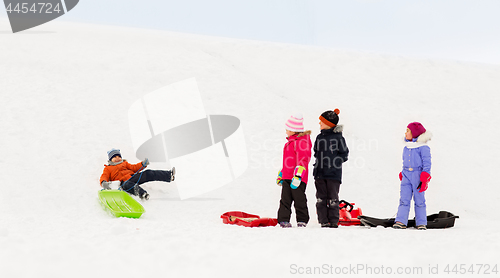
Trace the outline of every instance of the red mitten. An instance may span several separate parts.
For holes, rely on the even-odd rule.
[[[423,192],[427,190],[428,188],[428,184],[431,179],[431,178],[430,174],[426,172],[422,172],[420,176],[420,183],[417,189],[420,189],[419,192]]]
[[[399,178],[401,182],[403,177],[402,173],[401,171],[399,174]]]

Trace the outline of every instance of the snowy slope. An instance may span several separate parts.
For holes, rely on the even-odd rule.
[[[438,266],[441,274],[447,264],[496,264],[499,253],[499,223],[489,221],[496,217],[500,183],[496,177],[500,153],[496,145],[500,117],[496,112],[499,101],[500,67],[451,61],[421,60],[301,46],[198,36],[148,30],[52,22],[34,31],[14,35],[0,31],[0,109],[2,189],[0,196],[0,274],[4,277],[89,277],[93,275],[117,277],[233,277],[236,273],[243,277],[286,277],[310,267],[386,267],[421,268],[423,277],[429,276],[429,266]],[[145,186],[152,198],[143,204],[147,212],[139,219],[115,219],[102,209],[97,201],[98,181],[109,148],[120,148],[126,159],[137,163],[129,134],[127,112],[133,102],[151,91],[191,77],[196,77],[207,114],[232,114],[241,120],[249,154],[249,168],[235,183],[196,198],[180,201],[175,184],[152,183]],[[435,135],[430,145],[433,157],[432,179],[427,195],[428,213],[448,210],[460,216],[454,229],[421,231],[355,227],[326,230],[317,225],[313,182],[307,187],[311,224],[305,229],[251,228],[223,225],[219,216],[226,211],[238,210],[275,218],[281,189],[273,182],[280,167],[282,146],[285,142],[284,122],[292,112],[304,113],[306,128],[318,133],[318,117],[323,111],[339,107],[341,123],[345,125],[344,134],[351,151],[349,161],[345,164],[341,198],[356,203],[367,216],[392,217],[397,212],[403,134],[409,121],[420,121]],[[8,22],[2,20],[0,30],[8,30]],[[197,169],[177,169],[195,174]],[[166,109],[176,103],[165,103]]]

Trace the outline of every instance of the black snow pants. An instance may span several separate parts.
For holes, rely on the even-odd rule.
[[[146,192],[143,188],[138,186],[144,183],[154,181],[158,181],[171,182],[171,171],[157,170],[145,170],[145,171],[137,173],[128,180],[122,183],[122,190],[134,195],[138,196],[142,196]]]
[[[278,212],[278,222],[290,222],[292,212],[291,207],[293,201],[295,209],[296,214],[296,218],[297,222],[301,222],[308,223],[309,219],[309,214],[307,206],[306,189],[307,183],[301,182],[297,189],[290,188],[291,180],[282,180],[282,188],[280,204]]]
[[[317,201],[316,206],[317,210],[318,220],[320,224],[329,223],[334,224],[338,224],[339,218],[339,198],[340,182],[336,180],[326,179],[315,179],[315,184],[317,192],[316,195]]]

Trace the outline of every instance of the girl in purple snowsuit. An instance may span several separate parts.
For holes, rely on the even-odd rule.
[[[426,230],[427,220],[425,197],[425,191],[431,178],[430,174],[431,166],[431,156],[430,149],[427,143],[433,135],[425,129],[421,123],[413,122],[407,126],[407,130],[405,134],[405,146],[403,150],[403,168],[399,175],[401,181],[400,198],[400,202],[397,215],[393,227],[399,229],[405,229],[408,222],[410,207],[412,196],[415,204],[415,218],[417,230]]]

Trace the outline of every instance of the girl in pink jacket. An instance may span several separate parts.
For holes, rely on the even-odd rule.
[[[295,114],[289,118],[285,125],[286,126],[287,142],[284,147],[283,152],[283,167],[278,176],[277,183],[282,186],[281,198],[278,213],[278,221],[281,227],[286,228],[292,227],[290,223],[292,201],[294,204],[297,223],[297,227],[305,227],[309,220],[309,215],[307,206],[306,189],[308,178],[308,165],[310,161],[312,144],[310,138],[311,131],[304,131],[303,118],[301,114]]]

